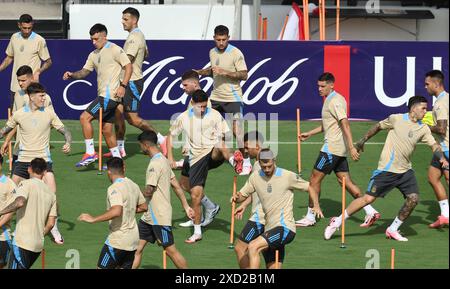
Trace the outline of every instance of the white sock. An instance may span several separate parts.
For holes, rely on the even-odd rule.
[[[315,216],[313,212],[312,208],[308,207],[308,209],[306,217],[308,220],[315,221]]]
[[[342,214],[334,220],[334,224],[339,227],[342,225]],[[346,210],[345,211],[345,219],[346,221],[349,217],[349,216]]]
[[[379,213],[370,205],[365,205],[367,206],[363,207],[364,211],[365,211],[366,215],[372,215],[376,213]]]
[[[216,206],[216,204],[211,201],[205,194],[204,196],[201,200],[201,202],[206,209],[211,209],[211,210],[215,208]]]
[[[52,229],[52,232],[54,230],[58,231],[58,227],[57,226],[58,222],[58,218],[55,219],[55,224]]]
[[[121,156],[118,148],[117,146],[113,148],[110,148],[110,152],[111,152],[113,157],[117,157],[121,158]]]
[[[232,165],[230,166],[234,166],[235,162],[234,161],[234,156],[231,156],[228,161],[230,161],[228,162]]]
[[[441,215],[443,215],[443,216],[448,218],[449,216],[449,208],[448,199],[440,201],[439,202],[439,203],[441,211]]]
[[[85,139],[86,151],[87,154],[91,155],[95,153],[94,140],[92,139]]]
[[[194,224],[194,234],[201,235],[202,235],[201,226],[201,224]]]
[[[125,140],[117,140],[117,143],[118,147],[120,150],[124,150],[125,148]]]
[[[157,133],[158,143],[159,144],[163,143],[165,141],[165,137],[159,133]]]
[[[402,225],[403,221],[401,221],[397,216],[395,219],[388,229],[390,232],[394,232],[398,231],[399,227]]]

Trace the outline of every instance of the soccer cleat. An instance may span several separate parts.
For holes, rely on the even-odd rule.
[[[56,226],[56,224],[50,231],[53,238],[53,241],[57,244],[62,245],[64,244],[64,240],[61,234]]]
[[[386,234],[386,238],[391,239],[393,239],[397,241],[404,241],[402,242],[408,241],[408,239],[402,236],[399,231],[392,232],[387,228],[385,234]]]
[[[243,157],[242,153],[238,150],[234,152],[234,168],[236,173],[239,174],[243,171]]]
[[[165,136],[164,139],[164,141],[159,144],[160,146],[161,151],[164,156],[167,156],[168,152],[167,145],[167,136]]]
[[[120,149],[119,152],[120,150],[120,154],[122,158],[125,158],[126,157],[126,153],[125,149]],[[103,154],[103,157],[108,158],[112,158],[112,153],[110,152]]]
[[[202,221],[201,226],[206,226],[210,224],[214,219],[217,214],[218,214],[220,210],[220,206],[219,205],[215,205],[217,206],[214,209],[210,210],[206,209],[205,212],[205,218],[203,222]]]
[[[192,220],[188,220],[188,221],[181,223],[179,223],[179,226],[182,227],[193,227],[194,225],[194,224]]]
[[[331,239],[331,238],[335,232],[339,229],[339,227],[335,225],[335,219],[338,217],[332,217],[329,224],[326,228],[324,232],[324,239],[327,240]]]
[[[295,221],[296,226],[299,227],[303,227],[314,226],[316,223],[316,219],[312,220],[306,217],[303,218],[299,220]]]
[[[440,215],[435,222],[429,225],[429,228],[440,228],[446,225],[448,226],[449,224],[449,218],[442,215]]]
[[[360,226],[361,227],[367,228],[371,226],[381,217],[380,213],[375,213],[371,215],[366,215],[365,220]]]
[[[249,175],[252,171],[252,166],[251,164],[249,165],[244,165],[242,171],[239,175]]]
[[[95,162],[98,158],[98,157],[97,153],[91,154],[92,155],[85,153],[82,158],[81,161],[76,164],[76,167],[80,167],[89,165],[91,163]]]
[[[192,244],[201,240],[202,240],[202,235],[194,234],[192,236],[185,240],[185,243],[190,244]]]

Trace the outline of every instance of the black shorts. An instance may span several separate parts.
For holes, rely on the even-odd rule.
[[[264,232],[264,225],[261,224],[253,221],[249,220],[246,224],[241,233],[239,236],[239,240],[240,240],[248,244],[259,236]]]
[[[1,266],[5,266],[7,264],[9,256],[10,250],[10,243],[7,241],[0,241],[0,264]]]
[[[10,171],[10,177],[12,178],[16,164],[18,157],[18,156],[13,154],[12,158],[13,160],[11,173]]]
[[[14,165],[13,174],[25,179],[29,179],[30,177],[28,171],[28,167],[30,167],[31,163],[32,162],[21,162],[17,161]],[[47,172],[52,172],[53,174],[52,163],[53,162],[47,162]]]
[[[127,112],[137,113],[139,111],[141,98],[143,89],[144,81],[143,79],[133,81],[129,81],[129,83],[126,89],[124,97],[122,99],[122,104],[124,107],[124,111]]]
[[[124,250],[116,249],[110,246],[111,245],[104,244],[98,262],[97,267],[103,269],[131,269],[134,261],[134,257],[136,250],[132,251],[128,251]]]
[[[335,173],[342,172],[349,172],[349,168],[347,160],[347,159],[348,158],[326,153],[321,151],[313,168],[325,174],[330,174],[333,170]]]
[[[204,187],[206,183],[208,172],[210,170],[218,167],[224,163],[224,159],[218,161],[212,159],[212,149],[211,152],[198,161],[191,167],[189,163],[189,157],[185,157],[181,174],[182,175],[189,178],[190,187],[200,186]]]
[[[139,219],[138,225],[139,233],[139,238],[153,244],[157,241],[162,246],[165,248],[170,246],[174,244],[174,239],[171,226],[167,226],[151,225]]]
[[[433,156],[430,164],[431,166],[436,168],[442,171],[446,169],[442,168],[442,164],[441,164],[439,159],[433,154]],[[445,151],[444,153],[443,151],[444,156],[448,163],[449,159],[449,151]]]
[[[370,180],[366,193],[374,197],[383,197],[390,191],[394,188],[398,188],[405,198],[409,194],[415,193],[419,194],[419,190],[417,182],[414,171],[411,169],[406,172],[401,174],[399,174],[390,172],[375,170]]]
[[[263,251],[262,252],[266,264],[268,264],[272,263],[276,261],[276,253],[277,249],[279,253],[278,260],[279,262],[283,263],[285,255],[285,247],[284,245],[276,249],[270,248],[270,247]]]
[[[11,91],[10,91],[10,106],[9,106],[11,109],[12,111],[14,106],[14,102],[15,92]]]
[[[264,232],[261,236],[266,240],[269,245],[269,248],[272,249],[277,250],[282,248],[286,245],[293,241],[296,235],[296,233],[288,229],[281,226],[278,226],[268,231]]]
[[[12,246],[12,251],[10,254],[10,256],[8,268],[11,269],[30,269],[39,256],[41,252],[33,252],[19,247],[13,243]]]
[[[219,101],[211,100],[211,104],[212,108],[218,111],[222,114],[226,114],[228,113],[232,114],[234,120],[235,119],[242,119],[243,117],[243,102],[223,102]]]
[[[99,96],[94,100],[92,102],[86,110],[86,112],[87,112],[92,115],[95,119],[98,119],[99,115],[99,110],[101,106],[103,109],[103,122],[110,123],[114,123],[115,119],[115,110],[119,103],[110,99],[107,101],[105,110],[105,98],[100,96]]]

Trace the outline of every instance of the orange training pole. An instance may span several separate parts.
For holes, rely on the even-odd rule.
[[[303,8],[304,16],[304,30],[305,40],[310,40],[309,20],[309,0],[303,0],[304,2]]]
[[[100,107],[99,112],[99,149],[98,147],[99,155],[99,166],[98,170],[99,170],[98,174],[101,175],[102,173],[102,137],[103,113],[103,109],[104,108]]]
[[[267,18],[263,18],[263,40],[267,40],[267,30],[268,20]]]
[[[41,256],[41,263],[42,269],[45,269],[45,249],[42,249]]]
[[[323,8],[322,10],[323,4],[323,0],[319,0],[319,38],[321,41],[324,40],[323,33],[323,24],[322,26],[323,18]]]
[[[283,40],[284,34],[287,24],[289,16],[290,15],[286,15],[283,26],[281,34],[280,40]]]
[[[326,23],[325,25],[326,21],[326,4],[325,0],[322,0],[323,17],[322,23],[323,27],[323,40],[326,40]]]
[[[257,40],[261,40],[262,34],[262,15],[263,14],[259,13],[258,21],[257,34]]]
[[[345,248],[345,217],[346,199],[346,180],[344,176],[342,179],[342,216],[341,241],[341,248]]]
[[[12,153],[12,145],[11,140],[8,145],[8,150],[9,166],[9,170],[11,173],[12,169],[13,162]],[[11,117],[11,108],[8,108],[8,119],[12,118]]]
[[[395,250],[393,247],[391,250],[391,269],[394,269],[395,267]]]
[[[276,269],[280,269],[279,266],[279,250],[276,250],[275,253],[275,265],[276,267],[275,266]]]
[[[163,269],[167,269],[167,253],[165,249],[163,251]]]
[[[301,171],[301,138],[300,121],[300,108],[297,108],[297,147],[298,165],[298,172],[300,175]]]
[[[339,41],[340,37],[340,0],[337,0],[336,5],[336,41]]]
[[[234,218],[235,212],[235,201],[232,202],[231,214],[231,218],[230,235],[230,243],[228,247],[228,248],[233,249],[234,247],[234,224],[235,216]],[[234,176],[233,181],[233,196],[236,194],[237,190],[237,176]]]

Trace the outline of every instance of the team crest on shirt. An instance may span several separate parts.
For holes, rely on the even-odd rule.
[[[21,45],[20,50],[20,52],[24,52],[24,45]]]
[[[412,136],[414,135],[412,129],[410,132],[409,130],[408,137],[410,138],[414,137]]]
[[[267,193],[272,193],[272,187],[270,183],[267,185]]]

